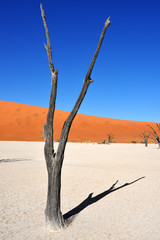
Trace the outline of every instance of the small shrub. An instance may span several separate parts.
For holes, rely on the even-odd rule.
[[[133,143],[138,143],[135,141],[130,141]]]

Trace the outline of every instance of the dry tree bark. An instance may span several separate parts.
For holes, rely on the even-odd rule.
[[[149,138],[157,142],[160,150],[160,123],[156,123],[157,130],[155,130],[152,126],[148,125],[151,129],[153,131],[149,131],[150,135],[150,137]]]
[[[41,3],[40,8],[46,34],[47,42],[45,46],[47,52],[50,69],[51,75],[51,92],[50,97],[49,108],[47,116],[47,121],[44,127],[43,132],[45,140],[45,144],[44,151],[46,163],[48,174],[48,187],[47,202],[45,211],[46,223],[47,227],[56,231],[57,231],[66,227],[66,223],[64,218],[61,212],[61,200],[60,196],[61,184],[61,171],[64,157],[64,153],[71,125],[76,115],[85,96],[89,86],[91,82],[94,82],[91,78],[91,74],[103,40],[106,30],[111,23],[108,17],[106,21],[101,34],[97,48],[90,65],[87,73],[83,81],[83,85],[79,96],[70,114],[66,120],[63,126],[57,152],[54,151],[53,134],[54,130],[53,125],[53,121],[54,117],[57,88],[58,70],[54,68],[52,57],[52,53],[50,41],[49,34],[46,22],[46,19],[43,8]]]
[[[148,138],[150,137],[150,133],[148,133],[145,131],[143,132],[139,135],[144,141],[145,145],[146,148],[148,145]]]
[[[112,134],[107,134],[108,139],[108,143],[111,143],[114,138],[114,135]]]

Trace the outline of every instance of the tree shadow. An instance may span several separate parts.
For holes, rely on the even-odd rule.
[[[23,159],[19,159],[15,158],[17,159],[11,158],[13,159],[0,159],[0,163],[13,162],[27,161],[31,161],[31,159],[25,159],[21,158]]]
[[[90,193],[88,197],[77,206],[63,215],[64,218],[67,225],[69,225],[74,219],[77,215],[79,213],[86,208],[91,205],[103,198],[109,194],[122,188],[130,185],[146,177],[143,176],[129,183],[126,183],[116,188],[115,187],[118,182],[118,180],[107,190],[99,194],[94,197],[92,197],[93,193]]]

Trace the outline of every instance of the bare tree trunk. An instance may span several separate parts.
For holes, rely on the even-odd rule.
[[[65,228],[66,225],[62,214],[61,212],[60,199],[61,180],[61,168],[60,161],[58,162],[55,157],[55,159],[53,159],[54,164],[55,163],[50,169],[50,171],[48,171],[48,189],[47,202],[45,212],[46,222],[47,228],[52,229],[57,231],[58,230]]]
[[[62,229],[66,227],[65,221],[61,212],[61,198],[60,194],[61,188],[61,171],[64,157],[64,153],[71,125],[76,115],[85,96],[89,86],[92,81],[90,77],[104,37],[107,28],[111,23],[108,17],[106,21],[100,37],[99,42],[97,48],[90,65],[87,73],[83,81],[82,89],[75,105],[69,116],[65,122],[62,131],[57,152],[57,153],[54,152],[53,139],[53,120],[54,116],[55,106],[57,87],[58,71],[54,69],[52,58],[52,54],[49,35],[44,12],[42,5],[41,6],[41,13],[45,29],[47,41],[47,45],[45,45],[47,52],[51,74],[51,92],[50,99],[49,108],[47,116],[47,122],[44,126],[43,132],[45,140],[45,144],[44,151],[46,163],[48,174],[48,189],[46,209],[45,208],[46,223],[47,227],[56,231]]]
[[[143,133],[139,135],[144,141],[145,145],[146,148],[148,145],[148,139],[150,136],[150,131],[148,134],[145,130]]]
[[[145,139],[145,147],[147,147],[148,146],[147,139]]]
[[[151,128],[152,132],[150,130],[150,136],[151,134],[150,139],[152,139],[158,143],[159,148],[160,150],[160,123],[158,123],[156,124],[157,130],[154,129],[156,128],[151,127],[153,126],[147,125]]]

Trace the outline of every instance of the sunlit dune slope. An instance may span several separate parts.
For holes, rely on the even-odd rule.
[[[81,114],[77,114],[71,128],[69,136],[69,141],[76,142],[100,142],[107,139],[107,134],[114,134],[114,142],[123,142],[128,143],[134,141],[141,142],[142,140],[139,136],[140,133],[148,129],[147,123],[151,125],[151,126],[155,126],[155,123],[151,123],[135,121],[122,120],[91,116]],[[46,122],[47,108],[28,105],[3,101],[0,101],[0,140],[15,141],[44,141],[43,134],[42,132],[44,123]],[[63,124],[69,113],[64,111],[57,110],[55,111],[54,128],[54,141],[59,141],[61,131]]]

